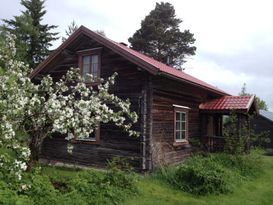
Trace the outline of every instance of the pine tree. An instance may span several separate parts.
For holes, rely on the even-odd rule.
[[[68,24],[68,28],[66,31],[65,29],[66,37],[62,37],[62,42],[63,42],[72,34],[79,28],[75,21],[73,20],[69,26]]]
[[[192,33],[188,30],[180,31],[179,26],[182,22],[182,20],[176,17],[174,7],[169,3],[162,3],[156,3],[155,9],[151,11],[149,15],[147,15],[141,23],[141,28],[134,33],[128,40],[131,44],[132,48],[154,58],[155,59],[180,69],[182,65],[185,61],[185,58],[190,55],[195,55],[196,47],[192,45],[195,41]]]
[[[257,106],[259,110],[266,110],[266,111],[268,110],[268,106],[267,106],[266,102],[257,96],[255,96],[256,102],[257,102]],[[246,84],[247,83],[244,83],[241,89],[241,92],[238,94],[241,96],[250,96],[254,94],[247,93]]]
[[[56,37],[58,33],[52,32],[50,31],[58,27],[54,25],[43,24],[41,23],[46,12],[44,8],[44,0],[21,0],[21,4],[27,9],[19,16],[15,16],[14,19],[8,20],[7,19],[3,20],[6,24],[2,26],[2,31],[7,31],[16,36],[16,45],[18,52],[18,57],[22,60],[27,63],[32,67],[37,66],[41,62],[48,56],[50,52],[49,47],[53,45],[51,42],[59,38]]]

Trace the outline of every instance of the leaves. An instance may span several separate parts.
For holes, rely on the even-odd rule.
[[[29,169],[33,163],[33,160],[38,160],[41,146],[45,138],[56,132],[70,136],[66,140],[82,138],[91,134],[100,123],[112,123],[126,131],[131,135],[137,136],[139,134],[132,130],[132,126],[137,121],[138,117],[136,113],[130,110],[130,104],[129,100],[123,100],[114,95],[109,92],[110,86],[114,85],[116,73],[105,80],[101,79],[97,89],[86,86],[78,68],[72,68],[57,82],[53,81],[52,76],[44,76],[38,84],[34,84],[28,76],[31,71],[27,65],[17,60],[16,54],[15,43],[13,37],[8,37],[5,42],[3,47],[0,51],[0,65],[2,65],[0,79],[0,149],[6,149],[11,150],[15,157],[10,157],[7,151],[5,155],[0,154],[0,170],[2,169],[4,173],[10,173],[20,181],[25,170],[27,162]],[[74,147],[68,147],[71,152]],[[90,76],[92,83],[92,76]]]
[[[176,17],[174,7],[169,3],[162,3],[156,3],[155,9],[150,12],[141,23],[141,28],[134,33],[128,40],[131,44],[132,48],[143,53],[152,57],[157,60],[175,67],[180,70],[182,65],[185,61],[185,58],[190,55],[194,55],[197,47],[193,46],[195,40],[192,33],[188,30],[180,31],[179,27],[182,20]]]
[[[27,9],[20,14],[22,15],[16,16],[10,20],[3,20],[5,24],[1,26],[2,32],[8,32],[16,36],[16,41],[17,55],[18,59],[28,64],[32,67],[35,67],[41,62],[49,55],[50,51],[49,49],[52,45],[51,41],[57,40],[57,33],[50,31],[58,27],[54,25],[42,24],[43,17],[46,13],[46,10],[44,10],[44,0],[21,0],[21,4]]]

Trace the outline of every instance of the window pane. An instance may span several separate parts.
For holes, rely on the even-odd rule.
[[[178,131],[176,131],[176,140],[177,140],[181,139],[180,134],[180,132]]]
[[[95,64],[92,63],[92,73],[97,73],[98,69],[98,64],[97,63]]]
[[[184,121],[185,121],[185,113],[181,113],[182,117],[181,120]]]
[[[97,64],[98,62],[98,55],[93,55],[92,58],[92,64]]]
[[[88,64],[84,64],[83,67],[83,74],[89,73],[89,65]]]
[[[91,64],[90,63],[90,56],[83,56],[83,65]]]
[[[181,129],[182,130],[186,130],[186,123],[184,122],[180,123],[182,124]]]
[[[181,123],[180,122],[176,122],[176,131],[181,130]]]
[[[186,133],[185,131],[181,131],[181,139],[185,139]]]
[[[96,140],[96,130],[94,130],[89,136],[85,136],[80,138],[80,140],[88,140],[92,141]]]
[[[93,77],[96,78],[98,77],[98,73],[96,72],[97,73],[92,73]]]
[[[175,137],[176,141],[180,141],[180,142],[186,139],[186,130],[189,129],[185,126],[187,126],[186,121],[187,121],[186,114],[188,113],[181,111],[176,111],[175,114],[176,119],[175,124],[176,128],[175,126]]]
[[[180,113],[178,112],[176,112],[176,121],[180,121]]]
[[[95,138],[96,134],[95,135],[96,131],[95,130],[90,134],[89,139],[93,140],[91,139],[95,140],[96,136]]]

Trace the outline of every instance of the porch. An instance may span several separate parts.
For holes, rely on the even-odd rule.
[[[210,152],[219,152],[224,150],[225,144],[225,139],[224,135],[225,129],[229,124],[230,115],[235,114],[236,116],[236,127],[234,131],[238,133],[238,136],[240,136],[244,125],[249,124],[249,116],[257,114],[258,110],[256,105],[255,96],[225,96],[218,99],[216,99],[200,104],[199,108],[200,110],[202,122],[201,123],[201,133],[202,137],[201,141],[205,149]],[[248,125],[247,130],[251,129]]]

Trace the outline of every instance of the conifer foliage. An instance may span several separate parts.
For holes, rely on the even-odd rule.
[[[194,35],[188,30],[180,31],[179,27],[182,22],[182,20],[176,17],[174,6],[169,3],[156,3],[155,9],[151,11],[149,15],[147,15],[141,23],[141,28],[134,33],[128,40],[131,44],[132,48],[154,58],[155,59],[174,67],[180,70],[183,63],[184,63],[187,56],[194,55],[197,47],[193,46],[195,40]]]
[[[9,20],[5,19],[3,20],[6,25],[2,25],[2,31],[6,31],[16,36],[16,45],[18,58],[33,67],[37,66],[41,62],[48,56],[50,52],[49,47],[52,46],[52,41],[59,39],[56,37],[58,33],[52,32],[53,28],[54,29],[58,27],[54,25],[42,24],[43,18],[46,13],[44,6],[45,0],[21,0],[21,5],[25,7],[25,9],[20,16],[15,16],[14,19]]]

